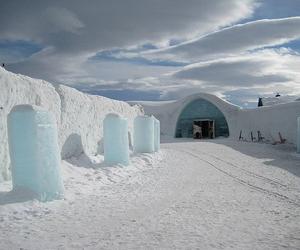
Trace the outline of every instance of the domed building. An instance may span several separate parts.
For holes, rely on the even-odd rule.
[[[151,102],[147,101],[141,102],[137,102],[143,107],[146,114],[153,115],[161,121],[161,135],[178,138],[212,139],[220,137],[228,137],[241,140],[256,141],[263,139],[266,141],[275,142],[282,139],[289,143],[296,144],[297,124],[297,117],[300,117],[300,101],[298,100],[271,106],[265,106],[252,109],[243,109],[237,106],[217,97],[217,96],[205,93],[197,93],[175,101],[155,101]]]

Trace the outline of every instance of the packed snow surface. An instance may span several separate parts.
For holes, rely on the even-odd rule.
[[[126,167],[116,165],[108,167],[104,164],[102,155],[91,157],[83,154],[63,162],[63,173],[66,199],[45,203],[27,200],[23,193],[9,193],[11,186],[10,182],[0,183],[0,249],[230,249],[300,249],[300,159],[293,145],[275,145],[241,142],[225,139],[220,139],[205,141],[181,140],[170,139],[164,142],[159,153],[149,154],[136,154],[132,156],[130,165]]]

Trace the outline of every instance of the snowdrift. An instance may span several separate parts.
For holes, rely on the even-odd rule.
[[[0,163],[0,181],[6,180],[10,178],[10,174],[9,167],[10,163],[7,138],[7,115],[13,107],[18,104],[31,104],[43,107],[54,114],[59,130],[59,142],[62,158],[65,159],[73,156],[77,156],[83,153],[87,155],[93,155],[103,152],[103,121],[106,114],[115,112],[120,114],[128,119],[129,132],[132,136],[133,121],[134,117],[143,113],[141,107],[137,105],[132,107],[127,103],[110,99],[105,97],[88,95],[69,87],[61,85],[53,85],[45,81],[9,72],[0,67]]]

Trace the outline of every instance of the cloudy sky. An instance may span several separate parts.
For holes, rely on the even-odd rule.
[[[196,92],[206,92],[214,94],[243,107],[255,107],[258,96],[273,96],[278,92],[282,95],[300,95],[300,0],[130,0],[91,0],[87,1],[77,0],[11,0],[1,1],[0,16],[0,60],[5,63],[8,70],[57,83],[67,84],[83,91],[123,100],[164,100],[177,99]]]

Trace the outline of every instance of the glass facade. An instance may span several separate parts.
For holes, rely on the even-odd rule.
[[[223,114],[215,105],[208,101],[204,99],[196,99],[188,104],[183,110],[180,115],[177,122],[175,138],[180,138],[178,137],[193,138],[193,123],[195,120],[208,119],[214,121],[215,131],[215,137],[221,136],[225,136],[225,137],[229,136],[229,131],[227,122]]]

